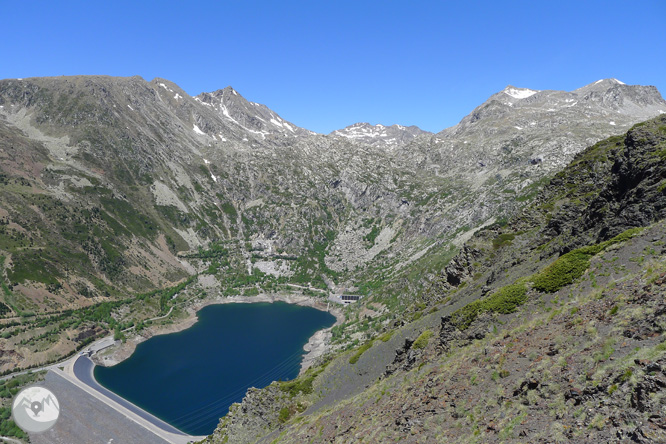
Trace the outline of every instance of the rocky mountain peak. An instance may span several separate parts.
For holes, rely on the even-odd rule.
[[[373,125],[366,122],[361,122],[353,124],[342,129],[331,132],[330,136],[344,138],[368,145],[383,147],[399,147],[405,145],[421,135],[432,134],[423,130],[416,126],[405,126],[396,124],[389,126],[379,124]]]
[[[157,88],[159,93],[169,93],[170,98],[174,100],[179,101],[184,98],[190,98],[190,96],[176,84],[168,80],[156,77],[149,83],[155,88]]]
[[[577,91],[604,90],[619,85],[627,86],[626,83],[614,78],[608,78],[604,79],[601,79],[584,86],[576,90]]]
[[[276,113],[264,105],[247,100],[232,87],[228,87],[209,93],[202,93],[195,97],[194,100],[215,110],[222,119],[232,127],[238,127],[248,132],[253,136],[262,140],[271,134],[286,137],[293,137],[317,134],[297,126],[283,119]]]
[[[540,91],[537,90],[533,90],[526,88],[518,88],[511,85],[508,85],[502,92],[506,95],[514,99],[524,99],[533,95]]]
[[[606,79],[573,91],[537,90],[509,86],[491,96],[487,101],[476,108],[456,125],[428,138],[428,142],[416,142],[399,149],[395,157],[419,164],[421,168],[436,171],[438,175],[467,183],[469,188],[487,192],[490,184],[499,184],[507,192],[520,193],[569,163],[578,152],[611,135],[621,134],[637,123],[666,112],[666,102],[654,86],[628,85],[614,79]],[[487,202],[493,198],[487,195],[482,201]]]

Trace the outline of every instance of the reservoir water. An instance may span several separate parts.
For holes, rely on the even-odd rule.
[[[198,321],[191,327],[181,332],[156,336],[138,345],[130,358],[112,367],[95,367],[95,377],[99,383],[140,407],[187,433],[194,435],[206,435],[212,433],[222,416],[226,415],[230,404],[241,401],[248,387],[263,387],[275,380],[289,380],[297,377],[304,352],[303,347],[316,331],[334,325],[335,317],[329,313],[312,308],[278,302],[274,303],[229,304],[207,306],[198,312]]]

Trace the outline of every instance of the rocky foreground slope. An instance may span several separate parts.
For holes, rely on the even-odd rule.
[[[398,442],[421,443],[458,442],[625,442],[654,443],[666,440],[666,119],[664,115],[633,127],[628,133],[601,141],[582,152],[539,193],[533,203],[506,224],[494,224],[474,235],[411,311],[358,348],[332,356],[294,381],[274,383],[267,389],[250,391],[242,403],[235,405],[206,443]]]

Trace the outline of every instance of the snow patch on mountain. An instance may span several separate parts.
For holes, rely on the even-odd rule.
[[[523,88],[507,87],[504,91],[504,93],[514,98],[519,99],[524,99],[531,96],[535,94],[540,91],[529,90],[531,89]]]
[[[415,126],[406,127],[401,125],[396,125],[387,126],[380,124],[374,125],[364,122],[354,124],[339,130],[333,131],[330,135],[334,137],[342,137],[353,141],[370,145],[388,147],[395,147],[404,145],[408,143],[416,137],[423,134],[431,134]]]

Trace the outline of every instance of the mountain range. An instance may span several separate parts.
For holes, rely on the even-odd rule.
[[[346,321],[329,334],[329,366],[317,366],[290,389],[296,397],[283,400],[284,385],[252,394],[225,419],[212,441],[250,442],[247,432],[270,442],[277,430],[304,430],[291,420],[302,405],[306,415],[320,414],[340,400],[375,393],[377,378],[417,377],[412,364],[422,362],[430,370],[448,346],[445,332],[479,328],[477,318],[440,325],[441,319],[521,279],[536,272],[554,258],[587,245],[608,242],[625,229],[656,223],[662,216],[658,161],[666,103],[655,87],[604,79],[570,92],[508,87],[492,96],[454,126],[433,134],[413,126],[354,124],[324,136],[297,126],[263,105],[248,101],[231,87],[192,97],[172,82],[157,78],[149,82],[139,77],[76,76],[1,80],[0,87],[0,275],[2,285],[0,371],[35,366],[68,354],[110,330],[142,332],[145,328],[185,316],[180,307],[195,297],[294,292],[334,299],[349,292],[363,296],[362,302],[345,310]],[[271,412],[252,407],[255,396],[274,399]],[[419,434],[418,423],[405,419],[396,433]],[[361,344],[358,367],[345,353]],[[500,325],[479,308],[484,325]],[[469,408],[455,408],[460,418],[467,417]],[[443,338],[437,347],[426,331]],[[325,431],[331,440],[348,434]],[[657,117],[643,128],[633,125]],[[643,196],[654,198],[640,208]],[[525,294],[537,291],[530,282]],[[259,415],[241,415],[249,408]]]
[[[457,125],[433,136],[414,127],[354,125],[325,136],[295,126],[264,106],[249,102],[231,87],[193,97],[168,80],[95,76],[9,80],[0,82],[3,141],[3,175],[13,184],[4,190],[2,202],[10,283],[24,299],[15,303],[20,310],[41,310],[35,299],[51,298],[56,306],[73,307],[85,302],[80,290],[96,299],[106,292],[136,291],[175,281],[192,272],[174,253],[195,249],[214,241],[263,242],[286,254],[301,255],[322,243],[321,263],[301,272],[314,280],[324,266],[337,273],[346,273],[353,284],[356,270],[376,265],[392,270],[417,259],[428,250],[465,236],[475,227],[509,215],[531,198],[539,182],[562,166],[587,145],[666,110],[666,105],[654,87],[630,86],[607,79],[571,92],[535,91],[510,87],[492,96]],[[33,264],[35,251],[42,251],[40,264]],[[125,214],[136,214],[136,224],[125,220]],[[64,281],[63,263],[69,263],[68,280]],[[59,287],[59,293],[48,292],[48,285]],[[115,289],[106,289],[112,277]]]
[[[666,229],[666,115],[633,126],[626,134],[608,138],[582,151],[539,192],[533,202],[511,218],[506,225],[494,224],[477,232],[431,283],[423,298],[354,346],[329,355],[294,381],[279,381],[261,389],[250,389],[241,403],[235,404],[204,443],[401,442],[412,443],[467,442],[606,442],[657,443],[666,441],[666,424],[663,420],[666,395]],[[380,299],[347,316],[349,324],[374,325],[367,320],[382,317],[372,311]]]

